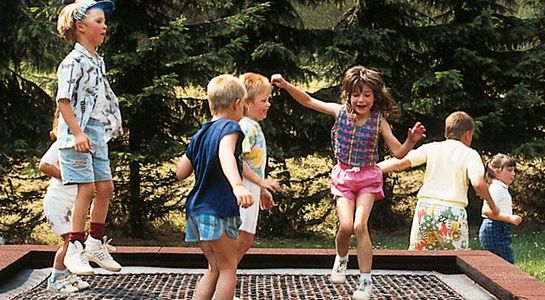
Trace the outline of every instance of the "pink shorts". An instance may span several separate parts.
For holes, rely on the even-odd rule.
[[[332,182],[331,191],[335,198],[340,197],[344,197],[351,200],[354,200],[361,195],[367,193],[373,194],[376,202],[384,198],[383,185],[383,172],[379,167],[375,165],[352,168],[339,164],[337,164],[332,170],[331,174]]]

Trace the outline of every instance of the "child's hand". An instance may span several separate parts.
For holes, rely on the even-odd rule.
[[[269,210],[276,205],[275,204],[272,194],[266,189],[261,189],[260,200],[260,208],[263,210]]]
[[[521,224],[522,222],[522,217],[518,215],[512,215],[510,216],[509,217],[509,223],[510,223],[517,226]]]
[[[417,121],[413,127],[414,128],[409,129],[408,132],[408,140],[415,144],[419,141],[426,137],[425,132],[426,134],[426,130],[424,126],[424,125]]]
[[[250,207],[253,203],[253,198],[251,193],[242,185],[235,185],[233,188],[233,192],[237,200],[237,205],[246,208]]]
[[[75,135],[75,151],[84,153],[85,152],[90,152],[92,149],[92,143],[88,136],[84,133],[82,132],[80,133]]]
[[[287,83],[281,74],[273,74],[271,77],[271,84],[283,89],[287,86]]]
[[[265,178],[267,179],[261,180],[261,187],[273,192],[279,192],[281,191],[281,187],[279,181],[273,178],[269,177]]]

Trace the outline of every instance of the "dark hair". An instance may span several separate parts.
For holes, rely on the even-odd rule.
[[[355,113],[350,101],[350,96],[355,92],[360,92],[363,90],[363,86],[366,85],[373,91],[374,97],[374,101],[373,110],[382,112],[385,117],[397,117],[399,112],[397,104],[394,99],[389,90],[386,86],[379,72],[360,65],[356,65],[348,69],[343,76],[342,83],[342,88],[341,99],[347,110],[351,114]]]
[[[512,158],[507,155],[502,153],[498,153],[488,160],[486,164],[485,176],[485,180],[489,183],[496,178],[495,172],[503,169],[507,167],[516,167],[516,161]]]

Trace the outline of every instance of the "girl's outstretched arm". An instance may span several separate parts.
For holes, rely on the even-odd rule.
[[[274,74],[271,78],[271,83],[274,85],[287,91],[297,102],[306,107],[331,116],[336,117],[343,105],[333,102],[325,102],[321,100],[312,97],[302,90],[294,86],[288,82],[283,78],[281,74]]]
[[[407,138],[402,145],[396,137],[395,137],[387,120],[383,118],[381,125],[381,133],[385,143],[390,150],[393,156],[400,159],[404,157],[416,144],[419,141],[425,137],[426,128],[419,122],[415,123],[413,127],[408,130]]]

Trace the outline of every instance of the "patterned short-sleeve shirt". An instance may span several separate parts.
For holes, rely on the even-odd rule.
[[[57,103],[60,99],[69,99],[71,106],[78,121],[80,128],[84,129],[92,115],[100,121],[105,127],[105,132],[104,141],[106,142],[113,138],[122,134],[122,120],[118,100],[112,90],[105,76],[106,71],[104,62],[102,57],[98,56],[95,58],[81,44],[76,43],[73,49],[60,64],[57,71],[58,83],[58,87],[56,99]],[[59,148],[67,148],[75,146],[75,139],[64,119],[60,115],[57,133],[57,139],[59,143]],[[93,114],[93,110],[100,94],[104,96],[106,101],[101,112]]]

